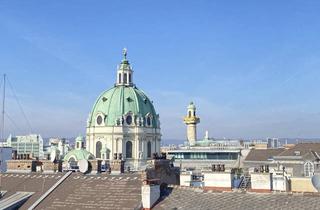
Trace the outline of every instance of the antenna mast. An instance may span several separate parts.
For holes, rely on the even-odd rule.
[[[3,77],[4,86],[3,91],[2,106],[2,129],[1,136],[1,140],[4,140],[4,136],[5,122],[5,115],[4,117],[5,111],[5,97],[6,81],[6,74],[4,74]]]

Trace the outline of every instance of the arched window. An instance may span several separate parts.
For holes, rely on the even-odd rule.
[[[147,144],[147,157],[150,158],[151,156],[151,144],[150,140]]]
[[[151,117],[149,115],[147,118],[147,125],[150,126],[151,126]]]
[[[127,141],[126,144],[126,158],[132,158],[132,142],[131,141]]]
[[[193,114],[193,116],[196,116],[196,111],[194,111]]]
[[[127,82],[127,73],[124,73],[124,77],[123,80],[126,85]]]
[[[188,117],[191,117],[191,111],[188,112]]]
[[[310,177],[314,175],[314,167],[313,163],[309,162],[306,162],[304,165],[304,173],[306,177]]]
[[[132,81],[132,76],[129,72],[129,83],[133,82]]]
[[[96,144],[96,158],[101,158],[101,154],[102,144],[99,140]]]
[[[74,168],[77,167],[77,160],[76,162],[75,158],[71,157],[71,159],[70,157],[68,161],[70,168]]]

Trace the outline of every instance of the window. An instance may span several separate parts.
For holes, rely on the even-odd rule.
[[[119,83],[121,83],[121,74],[120,72],[118,78],[119,76]]]
[[[314,172],[314,167],[313,163],[309,162],[306,162],[304,165],[304,173],[306,177],[310,177],[313,176]]]
[[[127,141],[126,144],[126,158],[132,158],[132,142],[131,141]]]
[[[99,140],[96,144],[96,158],[101,158],[101,154],[102,144]]]
[[[124,77],[123,80],[126,85],[127,82],[127,73],[124,73]]]
[[[133,82],[132,81],[132,77],[130,73],[129,74],[129,83]]]
[[[101,125],[103,120],[101,115],[100,114],[97,118],[97,124],[100,125]]]
[[[151,156],[151,144],[150,140],[147,144],[147,157],[150,158]]]
[[[151,119],[149,115],[147,118],[147,125],[150,126],[151,124]]]
[[[126,118],[126,123],[129,125],[131,125],[132,121],[132,116],[130,115],[129,114]]]
[[[75,158],[71,157],[68,162],[69,162],[70,168],[78,167],[77,166],[77,160],[76,162]]]
[[[191,117],[191,111],[188,112],[188,117]]]

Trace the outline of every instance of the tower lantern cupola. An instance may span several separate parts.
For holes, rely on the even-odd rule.
[[[125,47],[123,50],[123,58],[119,66],[118,65],[117,76],[117,80],[116,85],[119,86],[121,85],[126,86],[133,86],[133,70],[132,70],[129,62],[127,59],[127,50]]]
[[[85,148],[84,147],[83,137],[80,135],[75,139],[75,149],[78,150]]]
[[[194,146],[196,142],[197,138],[197,133],[196,129],[197,125],[200,121],[200,119],[196,114],[196,107],[193,102],[190,102],[190,103],[187,108],[187,116],[184,117],[184,122],[187,126],[187,138],[190,146]]]

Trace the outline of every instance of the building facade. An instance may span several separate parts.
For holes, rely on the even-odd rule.
[[[29,134],[31,135],[20,136],[16,136],[14,137],[10,135],[7,139],[7,146],[12,147],[12,150],[17,152],[17,155],[31,155],[31,157],[42,159],[44,158],[43,141],[41,135],[35,134]]]
[[[142,90],[138,89],[133,82],[133,71],[127,59],[127,53],[124,49],[123,59],[118,67],[116,78],[116,84],[111,88],[105,91],[98,97],[88,118],[86,133],[86,148],[98,159],[112,160],[116,154],[122,156],[122,159],[126,160],[126,164],[131,167],[137,169],[145,165],[147,159],[151,159],[153,153],[159,153],[161,137],[159,116],[154,109],[153,103]]]

